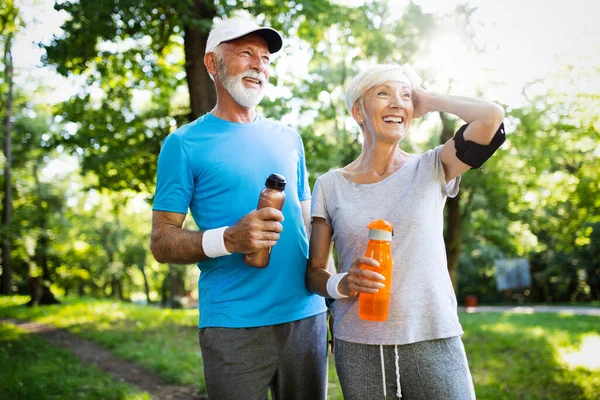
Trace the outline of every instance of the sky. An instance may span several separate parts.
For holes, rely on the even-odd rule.
[[[594,0],[505,0],[501,1],[479,0],[469,0],[469,4],[478,8],[473,17],[475,30],[481,42],[485,44],[485,53],[481,56],[473,57],[471,68],[458,60],[459,55],[454,56],[464,69],[462,75],[459,68],[451,68],[451,72],[460,80],[467,81],[471,77],[504,83],[503,90],[499,90],[496,97],[508,102],[515,101],[524,84],[553,75],[567,64],[582,67],[593,67],[600,68],[600,32],[597,28],[597,21],[600,14],[600,1]],[[441,6],[450,11],[457,1],[447,1],[424,0],[419,2],[425,11],[440,11]],[[578,90],[593,89],[600,93],[600,81],[597,77],[594,82],[582,82]],[[435,59],[452,46],[440,46],[438,52],[432,56]]]

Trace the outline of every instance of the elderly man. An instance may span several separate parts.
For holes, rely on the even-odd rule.
[[[216,88],[217,104],[210,112],[170,134],[164,141],[159,158],[152,227],[151,250],[158,262],[175,263],[196,263],[201,271],[198,286],[200,301],[199,338],[203,356],[207,392],[210,399],[265,399],[270,388],[274,399],[325,399],[327,379],[326,309],[323,298],[308,291],[304,282],[308,252],[307,237],[310,206],[310,196],[302,140],[296,131],[258,115],[255,108],[263,97],[268,83],[271,56],[282,48],[282,37],[276,30],[259,26],[249,19],[224,20],[214,27],[208,38],[204,62]],[[283,175],[287,182],[285,189],[286,199],[282,211],[269,207],[256,210],[258,196],[271,172]],[[269,265],[265,268],[255,268],[244,263],[244,254],[272,248]],[[185,230],[182,226],[189,208],[200,231]]]

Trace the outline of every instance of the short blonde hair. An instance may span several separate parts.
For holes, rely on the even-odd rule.
[[[406,75],[412,87],[420,86],[422,82],[421,79],[411,66],[407,65],[402,65],[394,63],[388,64],[378,64],[371,68],[365,70],[352,79],[346,90],[345,97],[346,107],[352,116],[352,109],[356,101],[362,100],[363,97],[369,89],[385,82],[399,80],[401,74]]]

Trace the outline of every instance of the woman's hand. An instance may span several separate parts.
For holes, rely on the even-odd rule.
[[[369,258],[365,256],[361,256],[354,262],[348,272],[348,275],[341,280],[339,289],[342,294],[353,296],[361,292],[374,294],[378,292],[381,288],[385,287],[384,283],[385,277],[379,273],[360,267],[363,265],[375,267],[379,267],[379,263],[375,259]]]
[[[414,109],[413,114],[413,118],[419,118],[432,111],[430,100],[434,94],[427,91],[421,87],[414,87],[412,93],[412,100]]]

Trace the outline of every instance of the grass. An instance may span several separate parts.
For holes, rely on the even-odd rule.
[[[71,354],[49,345],[37,336],[26,333],[15,326],[10,324],[0,324],[0,365],[4,366],[0,375],[0,399],[114,399],[140,400],[149,398],[148,394],[137,390],[128,385],[119,382],[111,376],[105,374],[96,368],[84,365]]]
[[[582,349],[582,345],[587,338],[592,338],[597,347],[600,337],[598,330],[600,318],[591,316],[580,316],[560,314],[533,314],[527,315],[517,314],[484,313],[480,314],[459,314],[465,333],[463,337],[476,388],[478,399],[498,399],[513,398],[522,400],[535,399],[597,399],[600,392],[600,375],[597,366],[588,368],[567,363],[563,356],[567,354],[575,354]],[[600,355],[600,348],[596,348],[595,352]]]
[[[97,342],[113,352],[117,356],[135,361],[161,374],[167,382],[192,385],[204,389],[204,381],[200,350],[198,340],[197,322],[198,318],[196,310],[178,310],[162,309],[106,300],[72,298],[60,299],[63,303],[59,305],[31,308],[19,306],[28,300],[24,297],[0,298],[0,317],[20,318],[53,325],[66,329],[80,336]]]
[[[600,301],[574,302],[555,302],[551,303],[537,302],[526,302],[520,303],[515,301],[511,302],[504,301],[493,304],[495,306],[518,307],[529,307],[542,306],[565,307],[589,307],[596,308],[600,307]],[[479,304],[482,306],[486,306],[488,304]]]
[[[600,355],[599,317],[555,314],[533,314],[529,315],[490,313],[461,314],[460,317],[465,333],[463,338],[475,383],[478,399],[573,399],[590,400],[597,399],[600,392],[600,371],[597,363],[585,364],[585,352]],[[86,338],[99,342],[119,356],[136,361],[157,372],[170,382],[194,385],[204,390],[202,364],[197,335],[197,310],[168,310],[103,300],[67,298],[61,305],[30,309],[19,305],[26,302],[26,297],[10,297],[0,297],[0,316],[27,319],[56,325]],[[332,357],[329,372],[329,400],[342,399]],[[40,372],[34,375],[38,379],[48,373]],[[4,372],[0,372],[0,383],[4,383]],[[22,356],[18,353],[11,355],[19,361]],[[24,399],[37,397],[16,396]]]

